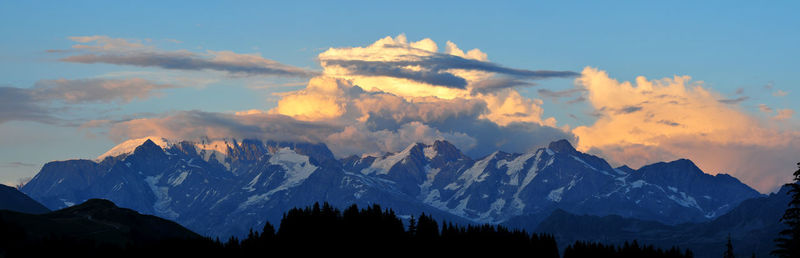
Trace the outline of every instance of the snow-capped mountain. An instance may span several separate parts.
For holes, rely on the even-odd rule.
[[[377,157],[350,158],[345,160],[345,170],[357,172],[405,184],[404,192],[427,204],[477,222],[486,223],[499,223],[523,214],[539,214],[545,216],[557,208],[580,214],[602,215],[615,214],[629,217],[644,218],[670,224],[708,220],[728,212],[743,200],[760,196],[759,193],[730,176],[722,174],[715,176],[705,174],[689,160],[678,160],[667,163],[658,163],[635,170],[628,168],[612,168],[604,159],[576,151],[565,139],[551,143],[548,147],[521,154],[512,154],[499,151],[477,160],[471,160],[447,142],[439,141],[431,145],[418,144],[410,146],[401,152]]]
[[[327,201],[341,208],[354,203],[363,206],[374,203],[393,208],[400,215],[418,214],[424,212],[454,221],[467,222],[463,219],[410,199],[398,191],[394,183],[357,174],[347,173],[326,146],[321,144],[265,142],[252,140],[216,142],[212,144],[205,142],[171,142],[147,139],[135,139],[142,143],[131,150],[129,141],[113,149],[113,155],[103,155],[97,160],[78,160],[56,161],[49,163],[21,190],[53,210],[70,206],[92,198],[105,198],[127,208],[173,220],[197,232],[211,236],[245,235],[249,228],[260,228],[267,220],[276,225],[284,212],[294,207],[304,207],[316,202]]]
[[[604,215],[611,214],[658,221],[670,224],[708,220],[724,214],[745,199],[760,196],[758,192],[727,175],[708,176],[687,160],[653,164],[636,170],[625,167],[613,168],[601,158],[578,152],[565,140],[551,143],[548,147],[521,154],[499,152],[474,160],[446,141],[437,141],[431,144],[413,144],[401,151],[380,156],[353,156],[338,161],[324,144],[224,140],[220,141],[174,142],[154,137],[126,141],[94,160],[51,161],[21,190],[51,209],[63,208],[93,198],[106,198],[124,207],[174,220],[197,232],[211,236],[242,235],[250,228],[259,228],[267,221],[276,224],[287,209],[325,200],[341,208],[354,203],[361,205],[376,203],[393,209],[403,216],[427,212],[439,218],[457,222],[501,223],[514,217],[527,216],[536,223],[558,208],[579,214]]]

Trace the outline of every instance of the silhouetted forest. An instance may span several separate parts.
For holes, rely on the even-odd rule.
[[[260,230],[253,230],[243,239],[231,238],[222,240],[206,238],[156,239],[131,229],[124,245],[102,244],[85,237],[79,238],[61,236],[27,237],[25,230],[15,225],[0,222],[0,257],[55,257],[69,255],[108,257],[261,257],[292,255],[343,255],[354,256],[485,255],[520,255],[528,257],[560,257],[554,237],[546,234],[535,234],[494,225],[464,226],[446,222],[439,223],[431,217],[425,214],[409,218],[407,225],[390,209],[383,209],[377,204],[363,208],[353,205],[341,211],[325,203],[303,208],[292,209],[283,216],[279,229],[268,223]],[[566,249],[564,257],[692,257],[690,250],[684,253],[676,248],[668,250],[655,249],[651,246],[640,246],[635,242],[621,247],[591,243],[578,242]]]
[[[640,246],[635,239],[632,243],[625,242],[623,246],[617,247],[600,243],[589,243],[579,241],[567,247],[564,252],[564,258],[591,257],[631,258],[645,257],[652,258],[683,257],[693,257],[693,253],[687,249],[685,253],[675,246],[668,250],[653,247],[652,245],[646,245]]]

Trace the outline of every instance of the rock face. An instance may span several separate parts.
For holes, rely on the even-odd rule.
[[[14,188],[0,184],[0,210],[7,210],[19,212],[24,213],[35,214],[39,214],[51,211],[41,204]]]
[[[522,216],[531,218],[523,222],[536,224],[557,208],[579,214],[604,215],[614,214],[672,224],[710,220],[724,214],[746,199],[761,196],[758,192],[727,175],[708,176],[687,160],[653,164],[636,170],[625,167],[614,169],[602,158],[578,152],[565,140],[551,143],[548,147],[521,154],[499,152],[474,160],[446,141],[437,141],[432,144],[412,144],[402,151],[378,156],[352,156],[338,161],[324,144],[263,142],[257,140],[171,143],[162,139],[136,139],[122,144],[96,160],[73,160],[50,162],[21,190],[51,209],[63,208],[91,198],[106,198],[124,207],[174,220],[199,233],[212,236],[244,235],[249,228],[260,228],[267,221],[276,225],[285,210],[324,201],[340,207],[377,203],[394,210],[402,216],[428,213],[437,218],[462,223],[498,223]]]

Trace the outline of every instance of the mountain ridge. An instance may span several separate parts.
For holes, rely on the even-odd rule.
[[[659,171],[681,172],[689,166],[681,161],[675,164],[664,163],[662,169],[629,170],[612,168],[603,158],[579,152],[566,140],[555,141],[547,147],[524,153],[507,153],[499,151],[478,159],[470,158],[449,142],[441,140],[430,144],[415,143],[396,153],[355,156],[337,159],[324,144],[314,143],[263,141],[251,139],[223,141],[169,142],[165,148],[148,138],[131,150],[130,146],[116,156],[107,156],[100,161],[82,160],[48,163],[22,190],[49,208],[61,208],[93,198],[107,198],[124,207],[174,220],[196,231],[209,235],[243,234],[247,228],[279,220],[282,211],[320,201],[328,201],[336,205],[379,203],[407,215],[425,212],[450,221],[465,223],[500,223],[521,215],[530,215],[541,219],[557,208],[597,215],[617,214],[628,217],[649,217],[668,224],[705,221],[725,213],[743,200],[762,195],[737,180],[727,181],[702,173],[694,176],[718,191],[704,192],[690,184],[674,186],[670,177],[646,176]]]

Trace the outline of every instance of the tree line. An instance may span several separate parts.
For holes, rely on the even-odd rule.
[[[407,218],[407,224],[391,209],[384,209],[376,204],[361,208],[356,205],[340,210],[326,203],[316,203],[310,207],[292,209],[285,213],[278,228],[267,222],[261,230],[252,230],[243,238],[231,237],[225,240],[207,238],[185,239],[170,239],[154,241],[132,228],[129,241],[124,246],[104,244],[62,236],[35,238],[26,237],[24,230],[15,225],[0,222],[0,257],[56,257],[78,254],[85,257],[263,257],[293,255],[327,255],[372,256],[489,255],[493,257],[507,255],[554,258],[561,257],[554,236],[547,234],[531,234],[523,230],[514,230],[498,225],[460,225],[444,221],[440,223],[428,214]],[[682,253],[674,248],[666,251],[648,246],[639,247],[636,243],[618,248],[610,245],[578,242],[565,250],[564,257],[691,257],[691,252]]]

